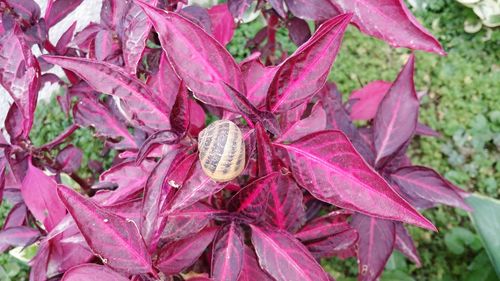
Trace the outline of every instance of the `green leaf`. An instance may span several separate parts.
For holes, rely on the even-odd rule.
[[[500,201],[495,199],[476,194],[466,198],[467,203],[475,210],[469,214],[482,240],[485,248],[499,278],[500,278],[500,235],[499,237],[500,229]]]

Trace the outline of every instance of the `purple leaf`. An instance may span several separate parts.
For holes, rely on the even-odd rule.
[[[38,4],[33,0],[7,0],[2,2],[6,2],[9,7],[13,9],[13,11],[24,19],[30,21],[35,22],[39,19],[40,15],[40,8]]]
[[[287,23],[287,27],[289,32],[289,36],[291,40],[296,44],[294,45],[300,46],[306,42],[311,36],[311,32],[309,28],[309,26],[307,22],[301,19],[297,18],[291,18]]]
[[[362,281],[375,280],[380,276],[393,250],[393,246],[395,242],[395,222],[384,220],[359,214],[355,214],[352,219],[351,225],[356,229],[359,235],[359,248],[358,252],[359,268],[359,276],[358,280]]]
[[[173,106],[175,102],[178,92],[180,88],[181,81],[170,64],[164,52],[162,52],[160,59],[158,71],[154,74],[149,77],[147,83],[150,87],[155,97],[156,98],[162,100],[169,112]]]
[[[265,101],[269,87],[278,68],[279,67],[270,67],[264,66],[258,58],[256,58],[241,64],[242,75],[246,85],[247,91],[246,96],[249,101],[257,108],[263,107]]]
[[[121,23],[127,11],[131,1],[109,0],[103,0],[100,14],[101,24],[108,29],[113,30],[118,30],[122,28]]]
[[[0,231],[0,240],[2,244],[7,244],[13,246],[20,247],[24,247],[29,245],[33,243],[37,240],[40,235],[40,232],[35,230],[32,228],[25,226],[16,226],[14,227],[7,228]]]
[[[5,185],[5,174],[6,168],[5,164],[1,161],[0,162],[0,202],[4,201],[3,200],[3,196]]]
[[[176,100],[171,111],[170,118],[170,123],[173,131],[177,133],[178,135],[183,136],[187,133],[189,128],[190,122],[190,104],[188,92],[183,82],[180,83],[178,91]]]
[[[134,77],[129,76],[120,68],[109,63],[92,61],[87,59],[45,55],[43,58],[50,63],[56,64],[75,73],[86,81],[96,91],[115,96],[121,99],[121,106],[125,106],[125,111],[133,114],[134,121],[149,128],[159,130],[169,128],[168,116],[163,104],[161,101],[152,99],[152,94],[148,89],[144,83]]]
[[[394,180],[403,194],[412,199],[430,201],[431,204],[439,203],[463,209],[467,211],[473,211],[458,193],[453,188],[449,182],[444,179],[435,171],[429,168],[421,166],[407,166],[409,167],[404,167],[391,174],[391,179]]]
[[[48,5],[46,9],[44,18],[46,22],[48,29],[63,19],[80,5],[84,0],[51,0]]]
[[[311,253],[316,259],[327,258],[337,256],[341,258],[345,258],[349,257],[354,256],[356,250],[355,245],[358,240],[358,234],[356,230],[351,228],[339,233],[333,235],[324,239],[313,241],[309,243],[306,243],[306,246]]]
[[[136,156],[136,163],[140,163],[152,152],[162,144],[169,145],[174,144],[178,142],[180,138],[177,134],[170,130],[162,130],[154,133],[149,136],[142,144]]]
[[[393,190],[386,181],[369,166],[358,153],[344,134],[339,131],[324,131],[309,135],[289,145],[275,143],[276,147],[286,150],[290,159],[291,168],[294,176],[298,183],[318,199],[336,206],[373,216],[410,223],[432,230],[436,230],[434,226]]]
[[[175,151],[170,152],[161,159],[150,174],[144,188],[144,196],[141,217],[140,229],[145,243],[151,252],[154,252],[157,243],[161,234],[162,228],[166,221],[166,218],[160,216],[161,211],[172,192],[170,187],[166,184],[166,180],[168,169],[172,163],[176,154]]]
[[[310,116],[296,122],[292,125],[276,139],[276,142],[291,142],[301,138],[309,134],[323,130],[327,129],[327,118],[326,113],[320,101],[312,108]]]
[[[17,104],[16,103],[12,103],[7,113],[4,123],[6,132],[7,132],[10,138],[10,142],[14,144],[22,140],[24,131],[23,124],[25,120]]]
[[[260,218],[263,213],[266,209],[269,196],[269,187],[274,183],[272,183],[280,173],[276,172],[267,175],[258,179],[253,181],[243,188],[230,199],[229,206],[234,205],[235,211],[240,212],[251,218],[255,219]]]
[[[184,238],[191,234],[198,232],[206,226],[212,218],[219,214],[225,213],[224,211],[216,210],[202,203],[196,203],[179,211],[171,214],[167,218],[167,222],[162,234],[161,238],[168,241],[176,241]]]
[[[340,211],[335,211],[323,216],[315,219],[309,222],[298,232],[295,235],[296,238],[303,242],[315,240],[328,237],[344,231],[350,228],[349,224],[347,223],[347,219],[350,215],[350,212]]]
[[[206,33],[212,35],[212,24],[211,19],[208,13],[207,9],[201,7],[196,5],[191,5],[193,6],[188,6],[181,9],[183,10],[178,11],[180,15],[181,15],[190,21],[196,24],[200,27],[206,31]]]
[[[288,233],[283,231],[275,231],[264,229],[251,225],[252,233],[252,242],[255,248],[259,261],[260,266],[275,279],[279,281],[308,280],[312,281],[325,280],[329,280],[327,275],[305,247],[301,243]]]
[[[218,232],[213,245],[213,253],[211,269],[211,275],[214,280],[218,280],[237,281],[243,265],[244,253],[244,235],[239,225],[237,225],[234,221],[221,228]]]
[[[156,266],[164,273],[168,275],[179,273],[183,271],[186,268],[192,265],[202,254],[212,241],[217,231],[217,227],[210,227],[212,228],[207,228],[196,234],[185,239],[168,244],[159,250],[159,254]]]
[[[245,245],[244,250],[243,264],[242,269],[239,276],[238,281],[251,281],[255,280],[264,281],[272,281],[273,279],[264,271],[263,271],[258,263],[257,257],[254,251],[250,247]]]
[[[0,83],[7,91],[13,99],[21,113],[23,120],[21,126],[24,138],[28,136],[33,122],[34,115],[38,94],[38,90],[40,86],[40,70],[38,62],[32,54],[30,48],[24,40],[22,32],[20,28],[16,26],[0,38]]]
[[[62,281],[95,281],[99,280],[114,281],[128,281],[129,279],[112,270],[106,266],[95,264],[81,264],[71,268],[67,271],[66,271],[61,280]]]
[[[115,56],[119,54],[120,50],[120,46],[115,38],[115,34],[112,31],[103,29],[99,31],[96,35],[94,39],[93,47],[93,51],[90,56],[93,60],[94,58],[98,61],[111,61]]]
[[[136,73],[137,66],[141,59],[141,57],[145,48],[147,38],[151,30],[152,24],[148,21],[147,17],[141,8],[133,2],[130,2],[128,8],[122,21],[123,34],[122,39],[122,49],[125,66],[128,72],[134,74]],[[152,5],[156,5],[157,0],[148,0],[147,2]]]
[[[55,47],[56,51],[56,53],[63,55],[67,52],[69,43],[70,43],[73,37],[77,22],[78,21],[74,21],[72,25],[64,32],[58,41]]]
[[[185,184],[181,187],[172,200],[168,209],[168,214],[169,214],[187,207],[199,201],[216,193],[221,190],[224,186],[224,184],[216,182],[207,176],[202,170],[201,165],[199,161],[197,161],[188,178]]]
[[[151,259],[137,227],[134,222],[106,211],[67,187],[60,185],[57,191],[59,196],[75,221],[85,240],[94,253],[100,257],[102,262],[115,270],[129,274],[152,272]]]
[[[297,185],[294,180],[287,176],[281,176],[276,179],[276,184],[271,186],[267,209],[265,213],[265,219],[267,223],[280,229],[284,229],[293,232],[299,229],[305,221],[305,212],[303,202],[302,204],[303,198],[302,190]]]
[[[331,1],[325,0],[284,0],[292,14],[299,18],[312,20],[316,20],[320,21],[329,19],[339,14],[334,5],[332,5]]]
[[[167,178],[168,183],[171,187],[178,188],[184,185],[184,184],[195,161],[198,160],[198,155],[195,153],[191,153],[193,154],[186,155],[179,161],[174,163],[170,166]]]
[[[210,8],[208,11],[212,24],[212,33],[215,38],[224,46],[228,44],[231,40],[234,33],[235,25],[233,17],[229,11],[227,4],[223,3],[223,4],[216,5]]]
[[[245,12],[250,6],[253,1],[254,0],[228,0],[228,8],[234,18],[240,20]]]
[[[78,148],[70,144],[60,151],[56,158],[56,162],[59,166],[61,171],[70,174],[77,171],[80,167],[82,161],[83,155],[82,151]]]
[[[268,109],[273,112],[284,112],[299,105],[319,91],[323,87],[325,83],[340,46],[344,32],[352,16],[351,14],[345,14],[326,21],[320,26],[314,35],[291,56],[281,64],[269,88],[269,92],[267,102]]]
[[[33,165],[29,159],[26,175],[22,183],[21,192],[26,205],[30,211],[38,221],[42,222],[46,229],[49,231],[65,216],[66,212],[64,206],[58,198],[56,194],[57,188],[57,184],[51,177],[47,176],[44,172]]]
[[[80,126],[85,127],[92,126],[95,128],[98,135],[117,140],[113,145],[116,149],[124,149],[137,148],[137,145],[133,137],[128,130],[125,124],[124,124],[109,112],[109,109],[99,102],[87,98],[83,98],[73,106],[73,115],[76,123]]]
[[[394,246],[396,250],[398,250],[415,263],[417,267],[420,267],[421,265],[420,257],[416,248],[414,244],[411,235],[407,231],[402,223],[395,223],[395,229],[396,233]]]
[[[404,146],[414,133],[418,119],[419,101],[415,89],[413,77],[414,75],[414,55],[412,54],[387,93],[381,102],[374,119],[374,142],[376,153],[375,166],[380,167],[400,149]]]
[[[232,103],[228,103],[229,98],[224,87],[225,82],[242,93],[243,84],[239,67],[225,48],[218,42],[201,28],[183,17],[175,13],[163,11],[150,6],[144,3],[137,1],[142,7],[150,19],[159,35],[161,45],[174,69],[178,75],[194,93],[195,97],[208,104],[225,108],[232,111],[237,111]],[[191,63],[196,60],[196,64]]]
[[[354,12],[353,22],[361,31],[365,33],[383,40],[395,47],[403,47],[437,53],[442,55],[446,54],[439,42],[418,22],[405,5],[403,0],[335,0],[331,2],[342,12]]]
[[[268,1],[276,12],[280,17],[284,18],[286,17],[286,13],[284,5],[284,0],[268,0]]]
[[[350,109],[350,115],[353,120],[370,120],[374,118],[377,112],[379,105],[387,92],[391,88],[391,83],[384,81],[379,80],[371,82],[359,90],[353,91],[349,98],[349,101],[352,105]]]
[[[416,127],[415,133],[420,135],[433,137],[440,138],[442,135],[438,132],[434,130],[428,126],[419,122]]]

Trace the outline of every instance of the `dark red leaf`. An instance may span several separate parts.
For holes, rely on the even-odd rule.
[[[56,64],[66,69],[70,70],[82,78],[96,91],[115,96],[121,99],[121,105],[127,113],[132,114],[129,118],[133,121],[152,129],[160,130],[169,128],[168,114],[165,110],[165,106],[161,101],[153,99],[152,94],[148,89],[145,84],[136,78],[128,75],[120,68],[109,63],[92,61],[87,59],[55,56],[48,56],[46,55],[42,58],[51,63]]]
[[[192,153],[183,158],[182,160],[177,163],[174,162],[170,167],[168,172],[167,181],[170,186],[175,188],[179,188],[184,185],[185,182],[189,175],[189,172],[193,166],[194,162],[198,160],[198,156],[196,153]]]
[[[380,103],[391,86],[391,83],[384,81],[379,80],[371,82],[359,90],[353,91],[349,98],[349,101],[352,105],[350,109],[350,115],[353,120],[369,120],[374,118],[377,112]]]
[[[80,5],[84,0],[50,0],[48,5],[46,9],[44,18],[46,22],[48,29],[54,25],[59,22],[63,19]]]
[[[23,39],[23,34],[19,27],[15,26],[12,30],[9,31],[0,38],[0,83],[7,91],[13,99],[22,115],[23,119],[19,124],[22,127],[23,137],[27,137],[31,129],[40,85],[40,70],[38,62],[32,54],[30,48]],[[28,8],[26,5],[23,9]]]
[[[73,37],[77,22],[78,21],[74,21],[72,25],[65,31],[59,39],[55,47],[57,54],[59,54],[63,55],[67,52],[68,48],[68,45],[71,41]]]
[[[268,0],[268,1],[276,12],[280,17],[284,18],[286,17],[286,13],[284,5],[284,0]]]
[[[374,119],[374,143],[376,151],[375,167],[381,167],[399,150],[404,146],[414,133],[418,119],[419,101],[415,89],[413,75],[414,77],[414,55],[412,54],[404,67],[381,102]]]
[[[379,219],[361,214],[354,214],[352,220],[351,225],[356,229],[359,235],[359,248],[358,252],[359,268],[359,276],[358,280],[365,281],[377,280],[384,268],[387,261],[392,253],[395,240],[395,222]]]
[[[129,274],[144,273],[152,272],[151,258],[143,241],[138,228],[133,221],[124,218],[108,212],[103,209],[74,191],[64,186],[60,185],[57,191],[60,198],[75,221],[85,240],[94,253],[100,257],[102,262],[115,270]]]
[[[227,4],[223,3],[223,4],[216,5],[210,8],[208,11],[212,24],[212,33],[215,38],[224,46],[228,44],[231,40],[233,36],[235,27],[234,21],[233,17],[229,11]]]
[[[190,122],[190,113],[191,113],[189,100],[188,91],[184,84],[181,81],[178,91],[176,100],[171,111],[170,118],[170,123],[173,131],[177,133],[180,136],[184,136],[187,132],[189,128]]]
[[[412,199],[429,201],[431,205],[439,203],[463,209],[467,211],[473,211],[458,193],[454,189],[449,182],[444,179],[435,171],[429,168],[421,166],[407,166],[409,167],[404,167],[391,174],[391,178],[399,187],[403,194]]]
[[[119,42],[115,38],[115,34],[111,31],[106,29],[98,31],[94,39],[93,54],[92,52],[91,58],[94,58],[98,61],[110,61],[114,57],[120,52],[120,47]]]
[[[292,14],[299,18],[311,20],[315,20],[320,21],[329,19],[339,14],[335,7],[332,5],[331,1],[325,0],[284,0]]]
[[[142,2],[137,1],[143,8],[158,33],[162,47],[166,54],[175,71],[179,76],[194,93],[195,97],[206,103],[233,111],[237,111],[233,104],[228,102],[229,98],[224,87],[224,83],[228,84],[239,91],[244,93],[244,87],[239,67],[225,48],[216,40],[208,34],[201,28],[178,14],[157,9]],[[194,59],[198,62],[195,64],[191,63]]]
[[[289,281],[298,280],[302,281],[306,280],[310,281],[329,280],[327,275],[305,247],[297,240],[287,232],[281,231],[274,231],[267,229],[263,229],[251,224],[252,234],[252,242],[255,248],[259,261],[260,266],[275,279],[279,281]]]
[[[315,132],[321,131],[327,129],[327,116],[321,102],[317,102],[312,109],[311,113],[308,117],[298,121],[293,124],[284,132],[276,139],[276,142],[291,142],[301,138]]]
[[[328,214],[315,219],[309,222],[298,232],[295,235],[296,238],[303,242],[311,241],[331,236],[349,229],[350,227],[347,221],[347,217],[349,217],[351,213],[344,211],[335,211]]]
[[[341,258],[345,258],[350,257],[355,255],[355,245],[358,240],[358,234],[356,230],[351,228],[344,231],[323,239],[314,241],[306,244],[306,246],[311,253],[316,259],[327,258],[337,256]]]
[[[129,279],[112,270],[106,266],[95,264],[89,264],[81,264],[74,267],[65,272],[63,276],[61,281],[86,281],[95,280],[118,281],[128,281]]]
[[[211,270],[211,275],[214,280],[218,280],[237,281],[243,265],[244,253],[244,235],[239,225],[237,225],[234,221],[222,227],[218,232],[213,245],[213,251]]]
[[[421,265],[420,257],[416,248],[414,244],[411,235],[407,231],[402,223],[395,223],[395,228],[396,232],[394,248],[402,253],[417,265],[419,268]]]
[[[35,22],[39,19],[40,15],[40,8],[36,1],[32,0],[6,0],[7,5],[14,10],[15,13],[22,17],[22,18],[31,22]]]
[[[418,22],[405,5],[403,0],[336,0],[331,2],[342,12],[350,12],[354,13],[353,21],[358,28],[365,33],[383,40],[395,47],[403,47],[437,53],[442,55],[446,54],[439,42]]]
[[[1,244],[5,244],[18,247],[24,247],[29,245],[33,243],[37,240],[40,235],[40,232],[35,230],[32,228],[25,226],[17,226],[13,227],[7,228],[0,231],[0,238]]]
[[[23,125],[25,120],[23,116],[21,111],[16,103],[12,103],[9,109],[5,118],[4,125],[5,123],[5,129],[8,134],[10,139],[10,143],[14,144],[18,142],[23,139],[24,130]]]
[[[173,106],[180,88],[181,81],[170,64],[164,52],[161,52],[161,54],[158,71],[152,75],[148,77],[147,83],[156,98],[162,100],[169,112]]]
[[[434,130],[428,126],[419,122],[416,127],[415,133],[423,136],[427,136],[439,138],[442,136],[440,133]]]
[[[267,101],[268,109],[273,112],[284,112],[299,105],[319,91],[323,87],[325,83],[340,46],[343,35],[347,26],[353,14],[345,14],[326,21],[320,26],[314,35],[291,56],[281,64],[270,86]]]
[[[179,273],[183,271],[186,268],[192,265],[201,255],[212,241],[217,231],[217,227],[210,227],[212,228],[207,228],[196,234],[185,239],[168,244],[159,250],[159,254],[156,266],[164,273],[168,275]]]
[[[58,198],[56,193],[57,189],[57,183],[51,177],[47,176],[44,172],[33,165],[29,159],[26,175],[22,182],[21,191],[25,204],[36,219],[43,223],[44,227],[49,231],[65,216],[66,212],[64,206]]]
[[[307,22],[299,18],[291,18],[287,23],[287,27],[289,32],[289,36],[292,41],[293,42],[298,46],[299,46],[306,42],[311,36],[311,32],[309,28],[309,26]]]
[[[228,8],[234,18],[240,20],[245,12],[250,6],[253,1],[254,0],[228,0]]]
[[[264,281],[272,281],[273,279],[264,271],[260,267],[258,263],[257,257],[253,249],[245,245],[244,250],[243,266],[239,276],[238,281],[251,281],[255,280]]]
[[[386,181],[369,166],[358,153],[344,134],[339,131],[322,131],[305,137],[289,145],[275,143],[276,147],[286,150],[290,159],[290,163],[293,174],[298,183],[318,199],[336,206],[360,212],[377,217],[406,222],[422,227],[435,230],[433,225],[393,190]]]
[[[70,174],[77,171],[80,167],[82,161],[83,155],[82,151],[78,148],[70,144],[60,151],[56,158],[56,161],[59,166],[61,171]]]
[[[257,58],[244,62],[241,65],[242,74],[245,82],[247,91],[246,96],[249,101],[257,108],[261,108],[265,103],[265,101],[269,87],[274,77],[278,67],[270,67],[264,66],[261,61]]]

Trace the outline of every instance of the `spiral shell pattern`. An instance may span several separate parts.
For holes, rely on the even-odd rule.
[[[199,135],[198,149],[200,154],[199,157],[202,168],[206,175],[216,181],[221,182],[229,181],[240,175],[244,168],[245,162],[245,148],[241,130],[232,122],[228,120],[219,120],[214,122],[201,131]]]

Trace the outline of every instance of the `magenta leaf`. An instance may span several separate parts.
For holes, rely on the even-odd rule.
[[[287,23],[287,27],[289,32],[289,36],[292,41],[293,42],[298,46],[299,46],[306,42],[311,36],[311,32],[309,28],[309,26],[307,22],[299,18],[291,18]]]
[[[170,64],[164,52],[162,52],[160,58],[159,67],[158,71],[150,76],[147,81],[147,85],[149,86],[152,91],[155,98],[162,100],[169,112],[174,104],[177,96],[176,95],[179,91],[181,82],[174,70]]]
[[[260,108],[264,105],[268,90],[278,68],[276,67],[272,67],[264,66],[258,58],[256,58],[241,64],[241,69],[244,81],[246,85],[247,90],[246,97],[256,108]]]
[[[21,191],[25,204],[33,215],[38,221],[42,222],[46,229],[50,231],[65,216],[66,212],[64,206],[58,198],[56,193],[57,191],[57,184],[54,180],[32,164],[29,159],[26,175],[22,182]]]
[[[229,11],[227,4],[223,3],[223,4],[216,5],[210,8],[208,11],[212,24],[212,33],[215,38],[224,46],[228,44],[231,40],[234,33],[235,25],[233,17]]]
[[[74,191],[64,186],[60,185],[57,191],[59,196],[75,221],[85,240],[94,253],[100,257],[102,262],[115,270],[129,274],[152,272],[151,262],[151,258],[143,241],[138,228],[132,220],[129,220],[106,211]]]
[[[189,177],[186,182],[177,192],[171,202],[168,208],[168,212],[169,214],[187,207],[197,202],[218,192],[224,187],[224,183],[218,183],[213,180],[206,175],[202,170],[201,165],[199,161],[197,161],[191,172]]]
[[[211,275],[214,280],[220,280],[237,281],[243,265],[244,255],[244,235],[239,225],[237,225],[234,221],[219,229],[213,244],[213,253],[211,269]]]
[[[205,204],[199,202],[176,212],[171,214],[167,217],[167,221],[161,237],[163,240],[170,241],[176,241],[198,232],[206,226],[212,218],[219,214],[225,213],[224,211],[216,210]]]
[[[254,0],[228,0],[228,8],[234,18],[239,19],[237,20],[241,19],[246,10],[248,9],[253,1]]]
[[[374,119],[374,143],[376,151],[375,167],[382,167],[388,159],[394,156],[395,152],[402,148],[413,135],[417,124],[418,119],[419,101],[415,89],[413,75],[414,77],[414,55],[412,54],[387,93],[381,102]]]
[[[437,53],[442,55],[446,54],[439,42],[418,22],[405,5],[403,0],[335,0],[331,2],[341,11],[345,13],[350,12],[354,13],[353,22],[361,31],[365,33],[383,40],[395,47],[403,47]]]
[[[66,271],[61,280],[62,281],[88,281],[92,279],[95,280],[118,281],[128,281],[129,279],[122,275],[112,270],[106,266],[96,264],[92,264],[81,264],[71,268],[67,271]]]
[[[312,109],[311,113],[308,117],[298,121],[293,124],[284,132],[276,139],[276,142],[291,142],[301,138],[309,134],[323,130],[327,129],[327,116],[321,102],[317,102]]]
[[[358,232],[354,229],[351,228],[344,231],[323,239],[310,242],[305,244],[308,249],[311,253],[316,259],[327,258],[337,256],[341,258],[345,258],[350,257],[355,255],[356,250],[355,246],[358,239]]]
[[[72,25],[65,31],[58,41],[55,47],[57,53],[63,55],[67,52],[68,48],[68,45],[71,41],[73,37],[77,22],[78,21],[74,21]]]
[[[395,223],[395,227],[396,233],[394,248],[402,253],[417,265],[419,268],[421,265],[420,257],[412,239],[411,235],[407,231],[402,223]]]
[[[350,213],[343,211],[335,211],[323,216],[315,219],[309,222],[299,231],[295,235],[296,238],[303,242],[315,240],[328,237],[344,231],[350,228],[349,224],[347,223],[347,219],[350,215]]]
[[[70,13],[78,7],[84,0],[50,0],[48,5],[46,9],[44,18],[46,22],[48,29],[54,25],[59,22],[63,19]]]
[[[18,247],[24,247],[29,245],[33,243],[37,240],[40,235],[40,232],[35,230],[32,228],[25,226],[15,226],[4,229],[0,231],[0,238],[1,244],[5,244]]]
[[[377,112],[380,103],[391,86],[391,83],[384,81],[378,80],[369,83],[359,90],[353,91],[349,98],[349,101],[352,105],[350,109],[350,115],[353,120],[370,120],[374,118]]]
[[[182,159],[177,159],[178,155],[170,167],[167,178],[168,183],[171,187],[178,188],[182,186],[185,182],[194,163],[194,162],[198,160],[198,155],[194,153],[186,155],[182,155]]]
[[[387,261],[392,253],[395,240],[395,222],[379,219],[361,214],[354,214],[351,224],[357,231],[359,235],[359,248],[358,252],[359,268],[359,276],[358,280],[364,281],[373,280],[377,280],[384,268]]]
[[[286,17],[286,13],[284,4],[284,0],[268,0],[268,1],[271,5],[274,10],[281,18],[285,18]]]
[[[104,29],[99,31],[96,35],[94,39],[93,46],[93,51],[90,55],[90,58],[95,59],[98,61],[110,61],[119,54],[120,50],[120,46],[115,39],[115,34],[109,30]]]
[[[108,29],[113,30],[118,30],[122,27],[120,26],[123,18],[124,18],[130,3],[130,1],[110,0],[103,0],[100,14],[101,24]]]
[[[435,171],[429,168],[421,166],[407,166],[409,167],[404,167],[391,174],[391,178],[396,183],[403,194],[412,199],[429,201],[432,205],[438,203],[461,208],[467,211],[471,211],[472,210],[458,193],[454,189],[449,182],[444,179]]]
[[[442,136],[440,133],[434,130],[428,126],[419,122],[416,127],[415,133],[424,136],[436,137],[438,138]]]
[[[315,34],[292,55],[280,65],[270,86],[267,101],[268,109],[273,112],[284,112],[299,105],[319,91],[324,85],[341,44],[342,38],[346,28],[352,16],[351,14],[345,14],[324,22],[318,29]]]
[[[269,196],[269,187],[274,184],[273,182],[279,174],[278,172],[274,172],[253,181],[243,188],[237,193],[233,197],[229,202],[229,206],[234,205],[235,211],[240,212],[251,218],[255,219],[260,218],[263,213],[266,209]]]
[[[435,230],[434,226],[393,190],[386,181],[369,166],[358,153],[344,134],[339,131],[322,131],[307,136],[289,145],[275,143],[276,147],[286,150],[290,159],[290,163],[293,174],[298,183],[318,199],[336,206],[374,216],[382,218],[401,221],[417,225],[428,229]]]
[[[181,16],[175,13],[162,11],[146,4],[142,2],[136,1],[144,10],[158,33],[162,47],[166,54],[175,71],[178,75],[194,93],[195,97],[208,104],[225,108],[232,111],[237,111],[233,104],[228,102],[228,97],[224,85],[225,82],[242,93],[244,88],[240,70],[235,61],[224,47],[200,27]],[[195,64],[191,63],[194,59],[198,62]]]
[[[331,1],[325,0],[285,0],[288,7],[292,14],[299,18],[312,20],[316,20],[320,21],[329,19],[339,14],[334,6]]]
[[[5,1],[4,1],[10,8],[14,10],[14,12],[20,16],[25,20],[36,22],[39,19],[40,15],[40,8],[36,1],[32,0],[7,0]]]
[[[212,241],[217,231],[217,227],[209,227],[211,228],[206,228],[198,233],[181,240],[168,244],[159,250],[159,254],[156,266],[164,273],[168,275],[182,272],[186,268],[192,265],[202,254]]]
[[[72,145],[69,145],[62,149],[56,157],[56,161],[59,166],[60,170],[66,173],[70,174],[77,171],[80,167],[82,160],[83,156],[83,152],[78,148]]]
[[[178,135],[183,136],[187,133],[189,128],[190,122],[190,106],[191,104],[189,100],[188,90],[185,87],[184,83],[181,82],[177,93],[177,97],[171,111],[170,118],[170,123],[173,131],[177,133]]]
[[[324,280],[329,280],[327,275],[305,247],[297,240],[287,232],[281,231],[276,231],[260,228],[251,224],[252,234],[252,242],[255,248],[259,261],[260,266],[276,280],[280,281],[307,280],[313,281]]]
[[[159,130],[169,128],[168,115],[162,102],[158,100],[154,100],[151,93],[146,86],[146,85],[136,78],[128,75],[120,68],[114,65],[104,62],[99,62],[81,58],[77,58],[56,56],[50,56],[44,55],[43,58],[50,63],[56,64],[75,73],[86,81],[94,90],[120,98],[122,102],[120,103],[124,110],[132,115],[133,121],[152,129]]]
[[[20,123],[23,137],[27,137],[31,129],[40,85],[40,68],[38,62],[32,54],[30,48],[23,38],[23,34],[20,28],[16,25],[13,29],[2,35],[0,39],[0,83],[7,91],[17,105],[22,117],[22,123]]]
[[[253,249],[245,245],[244,250],[243,264],[242,269],[239,276],[238,281],[251,281],[255,280],[264,281],[270,281],[274,280],[264,271],[263,271],[258,263],[257,257]]]
[[[116,140],[117,141],[111,144],[117,149],[122,149],[137,148],[137,144],[125,125],[122,122],[109,112],[109,109],[99,102],[87,98],[83,98],[73,106],[73,115],[76,123],[80,126],[84,127],[93,126],[95,129],[98,135]]]

